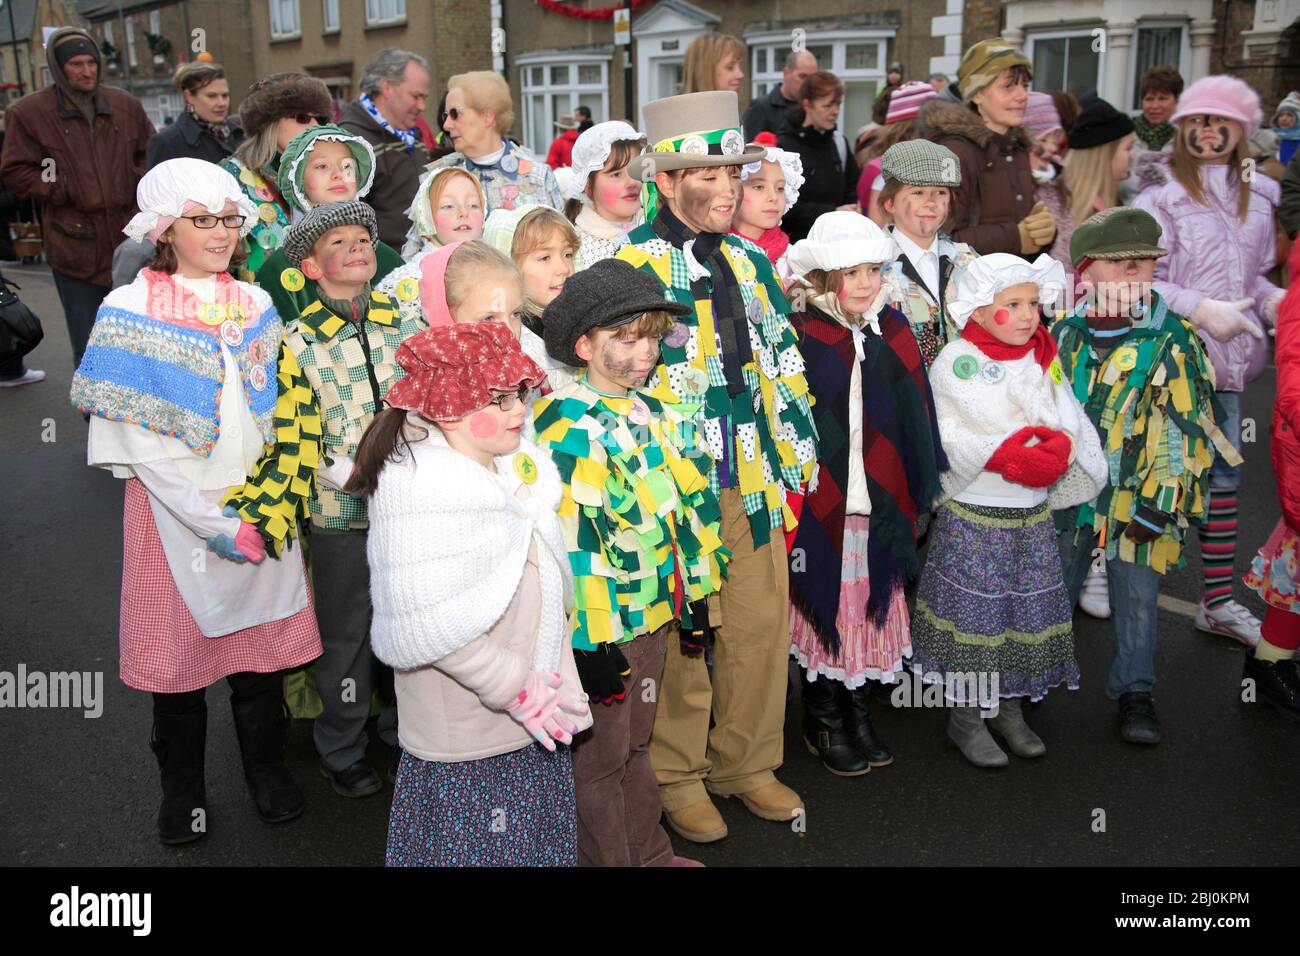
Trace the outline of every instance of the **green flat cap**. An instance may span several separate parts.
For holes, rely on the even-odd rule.
[[[1144,210],[1125,207],[1114,207],[1094,214],[1077,227],[1070,241],[1070,259],[1076,268],[1085,258],[1111,260],[1158,258],[1169,254],[1158,245],[1162,229],[1156,220]]]

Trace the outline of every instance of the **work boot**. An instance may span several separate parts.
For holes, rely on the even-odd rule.
[[[989,730],[1005,739],[1011,752],[1018,757],[1027,758],[1042,757],[1046,751],[1044,743],[1026,723],[1023,715],[1021,698],[1006,698],[1000,700],[997,715],[986,720]]]
[[[802,800],[793,790],[778,781],[774,781],[750,791],[734,794],[723,794],[722,796],[739,798],[750,812],[762,819],[777,822],[787,822],[795,818],[804,808]]]
[[[669,826],[683,838],[696,843],[708,843],[723,839],[728,833],[727,826],[710,799],[707,798],[676,811],[665,811],[665,816]]]
[[[976,766],[986,768],[1005,767],[1010,761],[991,736],[978,706],[952,706],[946,734],[949,740],[959,748],[966,759]]]
[[[801,694],[804,707],[803,736],[807,750],[820,758],[824,766],[833,774],[848,777],[866,774],[872,769],[866,758],[856,747],[856,739],[850,731],[844,713],[846,706],[842,706],[843,699],[848,697],[848,690],[841,683],[819,675],[815,681],[801,680]]]
[[[870,767],[884,767],[894,762],[894,755],[885,742],[878,736],[871,722],[869,706],[870,699],[875,690],[870,682],[856,689],[847,689],[841,699],[846,722],[846,729],[856,750],[866,761]]]
[[[239,699],[232,692],[231,703],[246,781],[260,817],[266,823],[286,822],[300,816],[305,808],[305,798],[284,762],[285,749],[289,720],[278,686],[274,693]]]
[[[1152,694],[1148,692],[1128,692],[1121,695],[1119,699],[1120,723],[1121,736],[1127,742],[1151,745],[1158,744],[1161,738],[1161,730],[1155,711]]]
[[[1255,657],[1253,653],[1247,653],[1243,673],[1243,681],[1249,679],[1254,681],[1256,690],[1256,700],[1269,704],[1282,716],[1293,721],[1300,721],[1300,661],[1295,658],[1274,662],[1269,662]]]
[[[181,714],[155,714],[150,744],[159,765],[163,797],[158,816],[158,826],[161,842],[167,845],[180,845],[198,840],[206,834],[206,794],[204,776],[207,713],[205,709],[197,712]]]

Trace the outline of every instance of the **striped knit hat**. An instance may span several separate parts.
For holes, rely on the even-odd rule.
[[[1035,140],[1055,130],[1063,130],[1063,125],[1059,113],[1051,96],[1045,92],[1031,91],[1029,95],[1023,118],[1022,124]]]
[[[1000,38],[994,38],[977,42],[964,53],[958,69],[958,88],[963,98],[968,101],[984,87],[991,83],[1004,71],[1018,66],[1023,67],[1032,74],[1032,65],[1020,49]]]
[[[918,81],[909,81],[900,85],[891,93],[886,120],[887,125],[912,119],[917,115],[922,105],[929,100],[936,98],[938,94],[928,82]]]

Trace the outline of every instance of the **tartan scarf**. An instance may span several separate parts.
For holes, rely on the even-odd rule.
[[[886,621],[893,592],[914,579],[920,568],[915,535],[917,517],[941,492],[939,473],[949,467],[941,445],[930,385],[919,349],[906,317],[889,305],[878,313],[881,334],[866,334],[861,365],[863,463],[871,504],[868,544],[869,601],[866,609],[879,627]],[[815,402],[813,410],[819,437],[819,459],[816,490],[807,494],[792,549],[803,549],[801,562],[790,564],[791,597],[806,611],[826,649],[838,654],[842,640],[835,623],[839,609],[850,448],[849,408],[852,367],[857,360],[851,330],[816,307],[793,316],[806,366],[806,374]]]

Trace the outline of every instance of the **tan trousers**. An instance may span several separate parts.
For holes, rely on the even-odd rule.
[[[709,792],[725,796],[752,791],[775,780],[774,772],[783,762],[783,735],[790,641],[788,628],[789,598],[788,566],[783,532],[774,530],[770,543],[755,551],[740,490],[733,488],[721,491],[721,538],[733,554],[728,576],[715,600],[710,599],[710,622],[715,630],[712,682],[702,655],[686,656],[675,642],[670,641],[650,754],[665,811],[677,811],[707,798]]]

